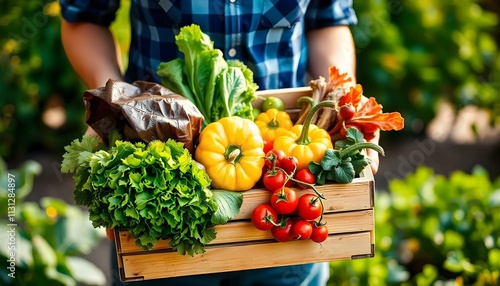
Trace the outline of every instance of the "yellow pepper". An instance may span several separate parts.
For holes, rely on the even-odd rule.
[[[335,103],[332,101],[323,101],[312,108],[308,114],[303,124],[297,124],[291,128],[291,132],[288,133],[279,137],[275,140],[273,148],[281,150],[288,156],[294,156],[298,159],[297,170],[306,168],[311,161],[320,162],[328,148],[333,148],[331,137],[327,131],[310,123],[315,113],[320,109],[324,107],[335,107]]]
[[[275,141],[275,139],[284,133],[292,128],[293,124],[288,113],[284,111],[281,111],[275,108],[271,108],[264,112],[259,114],[255,121],[256,125],[258,126],[261,133],[262,138],[265,140]]]
[[[195,150],[195,159],[205,167],[207,173],[212,181],[212,187],[219,189],[223,189],[233,191],[245,191],[251,189],[259,180],[262,174],[265,155],[263,149],[264,144],[257,125],[251,120],[235,116],[223,118],[206,126],[201,133],[199,139],[199,144]]]

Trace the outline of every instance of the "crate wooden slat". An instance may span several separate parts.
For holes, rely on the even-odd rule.
[[[223,225],[216,226],[217,236],[209,245],[214,245],[245,242],[260,241],[274,238],[269,231],[261,231],[255,228],[249,220],[239,220]],[[324,219],[329,227],[329,234],[338,234],[371,230],[373,219],[373,210],[365,210],[325,214]],[[143,249],[135,245],[135,238],[130,235],[127,231],[121,231],[117,233],[120,240],[120,251],[125,254],[131,254],[144,252]],[[169,240],[162,240],[157,243],[153,249],[155,251],[166,250],[170,251]]]
[[[193,257],[180,255],[171,249],[167,240],[159,241],[151,251],[145,251],[135,245],[135,239],[126,231],[115,231],[115,245],[117,250],[118,266],[121,280],[126,282],[221,272],[270,267],[339,260],[345,260],[374,257],[374,178],[368,166],[351,184],[330,184],[316,187],[327,198],[324,202],[325,211],[324,218],[329,229],[329,236],[325,242],[318,244],[309,240],[303,241],[296,240],[289,242],[281,243],[274,240],[269,231],[261,231],[254,228],[250,220],[252,211],[257,205],[269,201],[270,192],[264,189],[253,189],[243,193],[243,204],[238,215],[226,224],[216,226],[217,237],[206,248],[206,252]],[[309,87],[269,91],[260,91],[258,96],[265,97],[273,95],[282,98],[289,113],[298,112],[295,103],[299,97],[310,95],[311,91]],[[314,191],[301,189],[300,194]],[[256,101],[254,106],[259,107],[262,101]]]
[[[160,278],[212,273],[248,269],[254,269],[256,264],[260,267],[269,267],[302,264],[322,261],[341,260],[349,260],[355,256],[359,258],[372,256],[373,250],[371,243],[372,239],[369,232],[361,232],[359,233],[330,235],[322,245],[306,241],[294,241],[282,243],[272,241],[255,244],[233,245],[212,248],[208,246],[206,253],[194,257],[184,256],[172,253],[154,252],[147,253],[133,257],[126,254],[123,258],[123,265],[126,270],[123,274],[127,281],[134,281]]]

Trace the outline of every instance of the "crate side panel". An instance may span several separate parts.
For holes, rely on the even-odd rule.
[[[356,211],[337,213],[331,213],[325,214],[323,218],[329,229],[329,234],[336,234],[369,231],[374,229],[373,210],[364,210],[360,211]],[[236,221],[221,225],[216,226],[217,236],[209,245],[233,243],[269,240],[273,238],[270,231],[262,231],[255,228],[250,220],[244,221]],[[120,231],[116,243],[120,244],[118,248],[120,253],[126,254],[144,252],[144,250],[135,245],[135,239],[126,231]],[[170,250],[169,240],[160,240],[152,250]]]
[[[122,260],[124,268],[120,269],[123,278],[133,280],[142,279],[146,280],[162,278],[232,271],[309,263],[316,262],[340,260],[349,260],[354,257],[367,256],[372,256],[371,236],[370,232],[349,234],[330,235],[324,243],[318,244],[311,241],[295,241],[283,243],[273,242],[258,244],[213,247],[208,249],[205,254],[192,257],[179,255],[175,253],[156,252],[140,255],[125,255],[118,257]]]

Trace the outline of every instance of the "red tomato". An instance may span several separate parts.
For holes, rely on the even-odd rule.
[[[271,197],[271,205],[278,214],[289,214],[295,211],[297,207],[298,203],[298,196],[295,190],[291,188],[286,187],[282,188],[276,189],[273,193]]]
[[[273,209],[271,205],[267,204],[260,204],[253,210],[251,218],[252,222],[257,229],[262,230],[269,230],[276,224],[277,220],[277,214],[275,210]]]
[[[284,151],[277,149],[272,149],[266,153],[265,158],[265,166],[270,169],[273,167],[273,162],[277,162],[275,164],[275,167],[280,167],[281,169],[281,161],[286,157],[286,153],[285,155]]]
[[[280,189],[285,185],[286,177],[287,176],[283,170],[279,169],[277,169],[274,175],[272,170],[267,170],[264,174],[262,178],[262,181],[266,189],[273,192],[278,189]],[[293,182],[289,179],[286,183],[287,187],[291,186]]]
[[[266,155],[273,147],[274,141],[272,140],[264,140],[264,145],[263,150]]]
[[[352,119],[354,116],[356,112],[356,111],[355,107],[351,104],[345,104],[339,108],[339,114],[341,118],[341,119],[346,120]]]
[[[111,241],[114,241],[114,230],[109,228],[106,228],[106,234],[107,238]]]
[[[292,156],[288,156],[281,160],[280,164],[282,169],[283,169],[289,174],[293,173],[296,169],[297,168],[298,160],[296,157]]]
[[[311,222],[312,229],[312,233],[310,237],[311,240],[315,242],[320,243],[326,240],[328,236],[328,229],[326,225],[317,226],[315,222]]]
[[[306,220],[314,220],[321,216],[321,215],[323,211],[323,206],[320,200],[321,200],[317,195],[313,194],[304,194],[299,198],[299,202],[297,208],[297,210],[300,216],[301,217]]]
[[[300,219],[295,222],[293,226],[293,231],[294,237],[295,237],[300,240],[305,240],[309,239],[312,233],[312,227],[308,220]]]
[[[274,238],[278,241],[283,242],[290,241],[294,238],[293,227],[293,222],[295,222],[291,219],[287,219],[285,226],[274,226],[271,230],[271,232]]]
[[[307,168],[297,171],[295,175],[295,179],[299,181],[304,183],[311,184],[311,185],[315,183],[315,178],[311,171]],[[301,184],[297,182],[298,187],[304,189],[309,187],[306,185]]]

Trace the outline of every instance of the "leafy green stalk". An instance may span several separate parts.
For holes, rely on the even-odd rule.
[[[179,50],[184,54],[185,70],[187,75],[189,88],[193,91],[198,98],[202,95],[197,93],[197,88],[196,88],[198,72],[197,68],[200,66],[200,60],[199,58],[202,53],[206,51],[210,51],[214,49],[212,42],[208,35],[202,33],[201,29],[196,29],[194,25],[182,27],[179,34],[175,38],[175,42]]]
[[[227,70],[228,66],[224,59],[221,50],[210,50],[212,51],[203,52],[200,56],[199,66],[197,72],[198,77],[197,78],[198,84],[197,82],[198,93],[201,97],[200,100],[204,110],[209,111],[211,110],[214,99],[216,96],[216,90],[217,80],[220,75],[223,71]],[[207,114],[208,117],[212,114]]]
[[[245,118],[253,119],[252,106],[252,101],[256,99],[255,92],[258,88],[253,79],[253,73],[242,61],[232,60],[226,62],[221,51],[213,48],[213,43],[207,35],[202,32],[199,26],[195,25],[182,27],[176,38],[176,43],[179,49],[184,55],[184,59],[176,59],[169,62],[160,64],[157,72],[162,81],[162,85],[187,98],[194,103],[203,115],[205,125],[227,116],[239,116]]]
[[[233,115],[233,111],[234,107],[238,102],[236,101],[241,94],[246,91],[246,82],[243,74],[240,69],[230,68],[221,73],[218,82],[218,88],[217,90],[219,95],[214,103],[214,107],[220,109],[217,109],[221,112],[213,113],[212,116],[212,121],[216,121],[221,118]]]
[[[185,68],[185,64],[183,59],[178,58],[168,62],[161,62],[156,73],[161,77],[162,85],[168,88],[174,92],[181,95],[191,101],[192,103],[197,104],[198,99],[193,93],[189,87],[188,83],[187,78],[183,72]],[[205,116],[206,112],[203,107],[199,107],[200,112]]]

